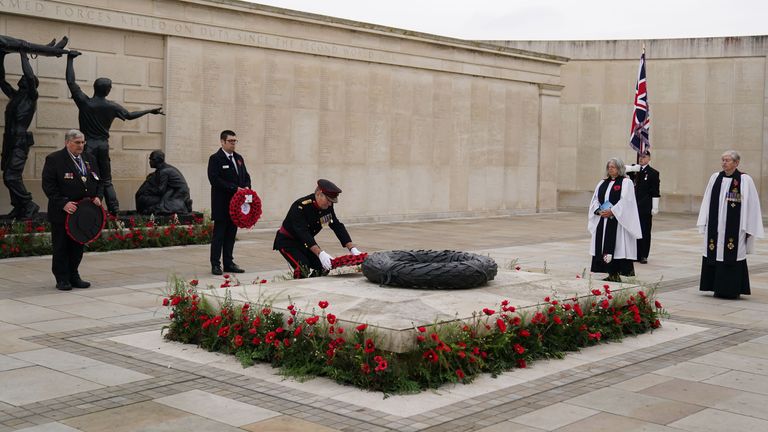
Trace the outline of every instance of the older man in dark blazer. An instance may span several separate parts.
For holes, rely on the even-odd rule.
[[[81,279],[78,268],[83,256],[84,246],[68,237],[65,225],[67,214],[73,214],[77,209],[79,201],[90,198],[97,206],[101,206],[102,182],[99,176],[98,167],[94,157],[83,152],[85,144],[84,134],[78,130],[72,129],[65,134],[65,148],[49,154],[46,158],[42,173],[42,188],[48,199],[47,217],[51,225],[52,257],[52,270],[57,282],[56,287],[60,290],[70,290],[74,288],[88,288],[91,284]]]
[[[208,167],[208,178],[211,185],[211,207],[214,226],[211,243],[210,260],[212,268],[211,273],[220,276],[223,272],[240,273],[245,272],[233,261],[233,252],[237,228],[231,219],[229,212],[229,205],[233,196],[239,189],[251,187],[251,181],[242,156],[234,151],[238,142],[235,132],[228,130],[223,130],[220,135],[221,148],[209,158]],[[223,251],[223,271],[220,263]]]

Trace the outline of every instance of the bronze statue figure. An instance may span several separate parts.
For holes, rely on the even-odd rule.
[[[68,53],[68,51],[63,49],[66,46],[68,39],[65,35],[57,44],[55,39],[46,45],[35,44],[19,39],[4,35],[0,35],[0,51],[7,53],[10,52],[23,52],[34,55],[53,56],[59,57],[64,54]]]
[[[176,168],[166,163],[164,151],[156,150],[149,155],[150,167],[155,168],[155,172],[148,175],[145,181],[137,191],[135,197],[137,211],[141,214],[187,214],[192,212],[192,202],[188,185],[182,173]]]
[[[8,52],[0,50],[0,87],[9,100],[5,110],[5,128],[3,136],[2,153],[0,160],[0,168],[3,172],[3,182],[9,191],[11,204],[13,208],[7,216],[11,218],[31,218],[39,211],[39,206],[33,202],[31,193],[27,191],[23,181],[23,173],[28,156],[30,148],[34,143],[33,136],[28,130],[36,110],[38,95],[37,89],[39,82],[33,71],[26,53],[20,52],[21,63],[23,74],[18,83],[18,89],[14,89],[6,80],[5,73],[5,57]]]
[[[93,97],[88,97],[76,83],[73,60],[82,53],[70,50],[67,57],[66,80],[73,98],[79,110],[79,126],[86,138],[85,151],[95,157],[104,186],[104,195],[108,210],[111,214],[116,214],[119,209],[119,205],[112,181],[109,153],[109,131],[114,119],[118,118],[124,121],[136,119],[148,114],[162,114],[162,107],[140,111],[130,112],[120,105],[105,98],[112,89],[112,81],[107,78],[99,78],[94,81],[94,92]]]

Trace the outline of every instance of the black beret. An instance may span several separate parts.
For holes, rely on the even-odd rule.
[[[78,243],[85,244],[92,242],[98,238],[105,224],[106,219],[103,208],[94,204],[90,198],[86,198],[77,203],[77,210],[72,214],[67,215],[65,226],[68,236]]]
[[[320,179],[317,181],[317,185],[321,192],[333,202],[338,202],[338,195],[343,191],[332,182],[326,179]]]

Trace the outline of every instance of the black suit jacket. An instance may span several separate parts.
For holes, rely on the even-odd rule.
[[[659,172],[647,164],[645,170],[637,173],[633,173],[632,179],[635,185],[635,192],[638,210],[641,214],[646,213],[650,214],[652,207],[652,198],[656,197],[660,197],[660,183]]]
[[[344,225],[336,216],[333,205],[324,210],[316,205],[314,193],[298,199],[292,204],[282,224],[283,230],[277,232],[273,246],[275,250],[285,247],[293,247],[296,241],[305,248],[310,248],[317,244],[314,238],[326,224],[333,230],[342,246],[352,241]],[[284,230],[287,235],[282,232]]]
[[[211,187],[211,207],[213,220],[225,220],[230,218],[229,213],[229,204],[238,187],[245,188],[251,188],[251,179],[244,162],[242,156],[235,152],[233,156],[238,169],[236,170],[221,148],[217,152],[210,156],[207,169],[208,177]]]
[[[66,218],[66,213],[63,209],[67,202],[72,201],[76,202],[84,198],[102,197],[103,193],[102,188],[103,186],[99,175],[98,166],[94,157],[84,152],[81,156],[86,167],[87,175],[85,184],[81,179],[81,173],[66,148],[50,153],[46,158],[42,173],[42,188],[48,199],[48,220],[52,223],[63,223]]]

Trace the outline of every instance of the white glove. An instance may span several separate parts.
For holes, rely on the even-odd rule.
[[[360,255],[361,253],[356,247],[352,247],[350,250],[351,254],[354,256]]]
[[[637,164],[633,164],[631,165],[625,165],[625,169],[627,173],[632,172],[639,172],[641,169],[641,165]]]
[[[332,265],[331,260],[332,262],[333,257],[324,251],[321,251],[319,255],[318,256],[321,262],[323,268],[327,271],[331,270],[332,269]]]
[[[652,206],[651,215],[657,215],[659,211],[659,205],[660,199],[659,197],[655,197],[653,198],[652,199]]]

